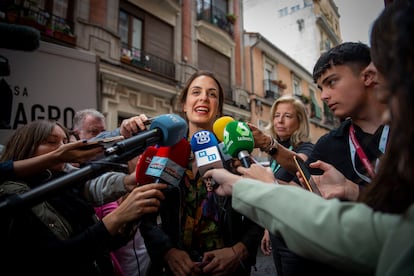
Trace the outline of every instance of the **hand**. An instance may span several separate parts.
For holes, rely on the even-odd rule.
[[[198,267],[198,264],[192,261],[190,257],[187,252],[174,248],[172,248],[165,254],[164,259],[165,259],[174,275],[180,276],[181,274],[182,276],[189,275],[196,275],[202,272],[200,267]]]
[[[113,235],[117,233],[126,223],[138,220],[140,218],[145,214],[156,213],[158,210],[160,205],[160,201],[165,198],[162,190],[167,188],[167,184],[161,184],[153,183],[137,187],[128,194],[117,208],[102,219],[109,233]]]
[[[261,241],[261,249],[262,253],[266,256],[270,256],[272,252],[272,248],[270,238],[269,232],[266,228],[264,231],[264,234]]]
[[[223,196],[231,196],[232,194],[233,185],[234,185],[236,181],[240,180],[242,177],[238,175],[233,174],[229,172],[225,169],[213,169],[209,170],[206,170],[208,171],[204,174],[203,178],[207,179],[209,178],[213,178],[218,185],[217,186],[214,191],[217,194]]]
[[[61,163],[59,162],[74,163],[83,163],[92,159],[104,151],[103,147],[98,147],[87,149],[84,148],[85,144],[85,141],[76,141],[65,144],[61,145],[61,146],[51,153],[56,157],[56,162]]]
[[[271,137],[258,128],[253,124],[251,123],[247,123],[247,124],[251,130],[252,133],[254,138],[254,144],[256,148],[260,148],[262,150],[266,148],[270,145],[271,141]]]
[[[144,114],[140,114],[142,115],[132,117],[127,119],[123,120],[120,127],[120,134],[126,138],[128,138],[141,131],[146,130],[146,126],[145,126],[144,122],[148,120],[147,116]]]
[[[128,174],[124,177],[124,186],[126,190],[126,191],[130,192],[139,186],[136,180],[136,173],[134,170],[132,173]]]
[[[275,183],[276,180],[272,171],[269,167],[265,167],[259,164],[251,164],[250,168],[246,168],[241,166],[237,167],[237,172],[241,174],[243,177],[255,179],[267,183]]]
[[[312,175],[312,177],[319,189],[323,197],[327,199],[333,198],[337,198],[355,201],[358,197],[359,193],[359,189],[358,185],[347,179],[346,179],[344,175],[331,165],[325,162],[319,160],[315,162],[308,165],[312,168],[319,168],[325,172],[321,175]],[[298,176],[298,177],[302,184],[303,179]]]
[[[239,257],[235,253],[231,247],[224,248],[215,250],[204,253],[203,261],[208,262],[202,270],[205,274],[212,275],[232,275],[239,265]]]

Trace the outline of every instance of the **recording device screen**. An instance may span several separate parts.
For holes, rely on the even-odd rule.
[[[321,194],[309,171],[307,166],[303,160],[295,155],[293,157],[297,168],[305,182],[305,188],[310,191],[321,196]]]

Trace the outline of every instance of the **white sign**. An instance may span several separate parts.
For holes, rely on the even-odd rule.
[[[97,67],[95,55],[81,50],[66,47],[41,41],[39,48],[32,52],[14,50],[0,49],[0,55],[7,59],[10,67],[10,76],[1,76],[5,73],[0,72],[0,144],[5,144],[8,138],[16,128],[38,119],[50,119],[59,121],[67,127],[72,129],[72,119],[76,111],[85,108],[97,108]]]

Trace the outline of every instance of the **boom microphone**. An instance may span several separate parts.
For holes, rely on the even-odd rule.
[[[40,31],[32,27],[21,25],[0,22],[0,48],[4,48],[9,49],[27,51],[32,51],[36,50],[39,46],[40,42]]]
[[[218,147],[218,143],[216,138],[212,132],[205,130],[200,130],[194,134],[191,140],[191,147],[194,154],[197,166],[201,176],[203,176],[206,171],[210,169],[217,168],[223,168],[223,164],[221,156]]]
[[[246,123],[238,121],[232,121],[227,124],[224,131],[224,143],[226,151],[229,154],[233,157],[237,157],[242,163],[243,167],[250,168],[250,154],[253,150],[254,146],[254,140],[253,135],[250,129]]]
[[[179,142],[187,133],[188,126],[185,120],[180,116],[173,114],[164,114],[154,118],[150,126],[149,130],[143,131],[132,137],[118,142],[111,147],[105,150],[105,155],[117,154],[131,152],[131,159],[144,151],[148,146],[158,144],[162,146],[171,146]]]

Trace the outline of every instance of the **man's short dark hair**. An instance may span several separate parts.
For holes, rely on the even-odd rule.
[[[315,83],[327,70],[333,66],[338,65],[356,65],[358,70],[361,70],[369,65],[371,61],[370,52],[370,48],[366,44],[359,42],[345,42],[334,47],[329,50],[325,53],[320,56],[316,63],[314,67],[313,74],[313,79]]]

